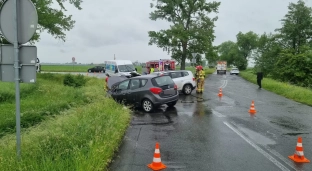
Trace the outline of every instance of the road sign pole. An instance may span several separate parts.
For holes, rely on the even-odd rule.
[[[18,58],[19,53],[18,32],[18,10],[19,0],[14,0],[13,10],[14,26],[14,58],[15,78],[15,88],[16,108],[16,146],[18,160],[20,160],[21,156],[21,147],[20,122],[20,87],[19,68],[20,70],[19,61],[19,56]]]

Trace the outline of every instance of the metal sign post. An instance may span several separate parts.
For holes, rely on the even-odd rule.
[[[14,59],[15,77],[15,90],[16,108],[16,135],[17,151],[17,155],[19,160],[20,160],[21,152],[21,146],[20,127],[20,87],[19,68],[19,61],[18,57],[19,53],[18,40],[18,17],[17,19],[18,13],[17,9],[18,7],[18,0],[14,0],[13,15],[14,21],[13,19],[14,25]]]
[[[0,15],[0,29],[3,35],[7,41],[13,44],[13,56],[12,51],[7,49],[12,48],[12,45],[1,46],[0,71],[1,71],[0,76],[1,81],[15,82],[16,113],[16,144],[17,156],[19,160],[21,157],[21,137],[20,133],[21,129],[20,120],[21,119],[20,112],[20,81],[25,79],[25,82],[34,83],[36,76],[36,66],[37,50],[34,45],[29,47],[20,45],[27,43],[33,36],[36,31],[38,23],[38,17],[36,9],[34,5],[31,0],[8,0],[3,3],[1,8]],[[10,74],[13,67],[15,72],[14,76]],[[25,72],[21,72],[21,79],[20,76],[20,69]],[[19,53],[20,46],[22,50]],[[20,64],[20,61],[24,63]],[[27,78],[31,78],[28,81]],[[23,57],[23,59],[19,58]]]
[[[193,63],[195,67],[196,62],[196,59],[197,53],[192,53],[192,57],[193,57],[191,61],[192,65]]]
[[[75,58],[76,57],[72,57],[73,70],[74,71]]]

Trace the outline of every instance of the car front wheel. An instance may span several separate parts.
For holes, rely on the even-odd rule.
[[[93,71],[89,70],[87,71],[90,73]]]
[[[186,95],[187,95],[191,94],[192,90],[192,89],[191,85],[187,84],[188,85],[184,85],[183,89],[183,93]]]
[[[142,107],[145,112],[149,112],[153,111],[154,107],[153,103],[148,99],[144,99],[142,102]]]

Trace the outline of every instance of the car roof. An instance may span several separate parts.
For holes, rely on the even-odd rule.
[[[130,79],[143,78],[151,78],[158,77],[158,75],[154,75],[148,74],[150,75],[143,75],[135,77],[129,78]]]

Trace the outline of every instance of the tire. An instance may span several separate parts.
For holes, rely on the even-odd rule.
[[[174,107],[176,105],[177,101],[173,101],[175,102],[171,102],[167,104],[169,108],[170,107]]]
[[[90,73],[93,71],[89,70],[87,71]]]
[[[184,85],[182,90],[183,94],[188,95],[192,93],[192,88],[190,84],[185,84],[187,85]]]
[[[148,99],[144,99],[142,102],[141,106],[145,112],[149,113],[153,111],[154,110],[154,106],[152,102]]]

